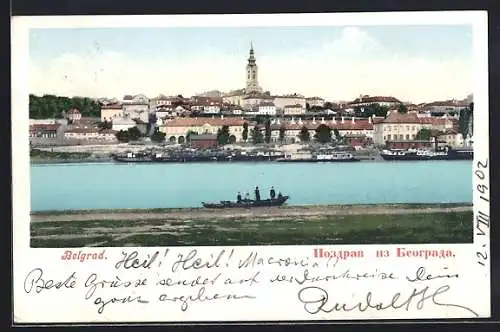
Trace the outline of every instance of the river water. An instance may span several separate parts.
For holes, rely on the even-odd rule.
[[[113,163],[31,164],[31,203],[32,211],[79,209],[200,207],[202,201],[234,200],[238,191],[248,191],[253,197],[253,187],[260,186],[262,198],[267,198],[270,186],[291,197],[287,204],[355,204],[388,203],[439,203],[472,202],[472,161],[389,162],[379,161],[368,161],[355,163],[292,163],[288,164],[264,162],[260,163],[205,163],[169,164],[147,163],[143,164]]]

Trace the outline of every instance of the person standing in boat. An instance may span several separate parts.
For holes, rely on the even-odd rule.
[[[274,200],[276,196],[276,193],[274,187],[272,186],[270,190],[270,196],[271,200]]]
[[[248,192],[246,192],[245,195],[245,201],[249,201],[250,200],[250,196]]]
[[[240,203],[241,203],[242,199],[241,193],[239,192],[238,191],[237,198],[237,202]]]
[[[258,186],[255,188],[255,199],[256,201],[260,201],[260,192]]]
[[[278,194],[278,199],[282,199],[283,197],[283,196],[280,191]]]

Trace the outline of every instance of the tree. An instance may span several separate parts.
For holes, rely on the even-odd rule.
[[[431,131],[429,129],[423,128],[417,132],[416,137],[417,140],[426,140],[426,141],[430,139],[431,137]]]
[[[153,133],[150,138],[154,142],[160,143],[165,141],[165,138],[166,134],[160,131],[159,130],[157,127]]]
[[[246,142],[248,138],[248,124],[246,121],[243,125],[242,139]]]
[[[342,138],[338,129],[336,127],[335,129],[334,127],[333,132],[335,136],[336,140],[341,141],[342,139]]]
[[[224,125],[223,127],[218,130],[217,135],[217,144],[220,145],[225,145],[229,143],[230,134],[229,131],[229,127],[228,125]]]
[[[112,129],[112,123],[107,121],[106,119],[104,122],[99,123],[99,125],[97,125],[101,128],[99,129]]]
[[[121,142],[128,142],[130,141],[129,136],[127,131],[121,130],[115,134],[115,135],[118,141]]]
[[[269,144],[271,140],[272,131],[271,124],[270,120],[267,120],[265,124],[265,142]]]
[[[252,143],[257,144],[262,143],[264,139],[263,140],[263,135],[260,129],[256,126],[251,130]]]
[[[309,142],[310,140],[310,135],[309,131],[306,126],[303,126],[299,134],[299,138],[301,141],[302,142]]]
[[[315,137],[316,141],[320,142],[321,143],[326,143],[331,141],[332,137],[332,129],[328,126],[324,124],[322,124],[317,127]]]
[[[29,117],[33,119],[55,118],[60,117],[61,111],[67,111],[72,108],[75,108],[79,110],[83,117],[100,117],[100,106],[98,102],[89,98],[83,97],[74,97],[70,98],[61,96],[49,95],[38,96],[31,94],[29,96]]]
[[[398,108],[398,112],[401,113],[407,113],[408,111],[407,106],[401,103],[402,104],[399,104]]]
[[[129,140],[134,141],[138,140],[142,135],[139,129],[135,126],[136,127],[129,128],[127,131],[127,135],[128,133]]]
[[[286,129],[284,125],[282,125],[279,130],[279,140],[282,144],[285,141]]]
[[[191,137],[199,134],[195,131],[191,130],[189,130],[186,135],[186,141],[188,141],[189,142]]]

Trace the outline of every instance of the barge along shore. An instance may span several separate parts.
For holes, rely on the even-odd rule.
[[[400,204],[346,205],[310,205],[275,207],[248,208],[223,209],[189,208],[130,209],[86,210],[31,212],[31,222],[62,221],[60,222],[99,220],[154,220],[163,219],[184,221],[195,220],[204,220],[244,218],[264,219],[268,218],[291,219],[302,217],[312,218],[333,215],[367,215],[374,214],[383,215],[417,213],[443,213],[472,211],[472,203],[449,203],[445,204]]]

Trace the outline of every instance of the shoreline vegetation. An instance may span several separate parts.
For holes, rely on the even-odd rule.
[[[278,245],[295,245],[382,244],[471,243],[473,239],[473,213],[471,204],[463,203],[445,204],[328,205],[320,206],[288,206],[277,208],[235,209],[206,209],[202,208],[180,209],[126,209],[34,212],[31,216],[31,247],[42,247],[61,248],[65,247],[182,246]]]

